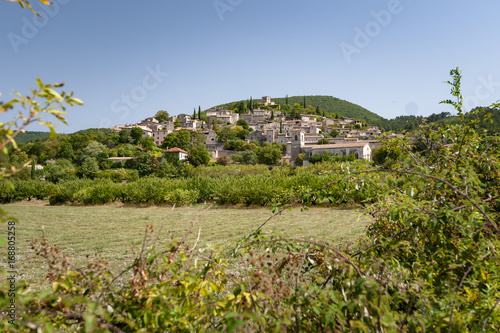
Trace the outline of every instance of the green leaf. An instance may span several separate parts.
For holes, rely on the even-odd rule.
[[[78,105],[82,105],[84,104],[83,101],[77,98],[73,98],[75,97],[71,98],[68,101],[68,102],[77,104]]]
[[[63,100],[63,99],[59,93],[58,93],[54,90],[50,88],[46,88],[45,91],[49,94],[53,96],[55,98],[59,100]]]

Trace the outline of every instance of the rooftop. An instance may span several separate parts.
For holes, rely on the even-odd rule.
[[[188,154],[189,153],[179,148],[175,147],[174,148],[168,149],[163,151],[164,153],[177,152]]]
[[[367,143],[369,142],[356,142],[354,143],[346,143],[332,144],[316,145],[312,146],[312,149],[326,149],[345,148],[356,148],[363,147],[369,144]]]

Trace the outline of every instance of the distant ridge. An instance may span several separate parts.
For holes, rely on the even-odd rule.
[[[375,124],[386,119],[356,104],[331,96],[324,96],[320,95],[316,96],[312,95],[305,95],[306,104],[314,107],[318,107],[328,113],[340,113],[342,117],[357,118],[365,121],[369,124]],[[288,104],[292,106],[296,103],[303,105],[304,96],[292,96],[288,98]],[[216,106],[233,109],[240,101],[235,101],[220,105]],[[272,101],[278,104],[284,105],[286,97],[281,97],[279,98],[272,98]],[[253,99],[253,103],[259,103],[261,99],[260,97]],[[248,100],[244,100],[245,103]]]
[[[24,143],[36,141],[40,140],[42,141],[48,138],[50,134],[50,132],[31,131],[27,131],[24,133],[19,133],[15,138],[16,143]]]

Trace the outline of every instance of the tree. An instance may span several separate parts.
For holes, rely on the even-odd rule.
[[[248,130],[249,128],[249,126],[246,120],[242,118],[241,118],[237,121],[236,125],[241,126],[243,129]]]
[[[155,153],[149,152],[144,153],[139,159],[139,163],[137,167],[138,172],[141,176],[145,176],[150,175],[156,172],[160,169],[158,160],[154,154]]]
[[[189,131],[185,129],[182,129],[177,132],[177,147],[183,149],[188,149],[190,145],[191,140],[190,139],[190,131]]]
[[[151,151],[155,149],[156,147],[156,146],[152,137],[151,136],[147,136],[145,137],[139,141],[139,143],[142,147],[148,151]]]
[[[285,105],[289,105],[289,100],[288,93],[285,98]]]
[[[57,156],[59,158],[65,159],[69,159],[69,160],[73,159],[74,151],[72,146],[70,142],[66,141],[63,141],[59,147],[58,153]]]
[[[329,134],[325,135],[333,138],[334,138],[338,136],[341,133],[336,130],[332,130]]]
[[[243,112],[244,114],[246,110],[246,106],[244,102],[242,101],[241,100],[238,104],[238,108],[237,113],[242,114]]]
[[[94,158],[102,160],[102,159],[107,158],[108,154],[108,150],[107,147],[100,143],[96,141],[92,142],[83,149],[80,155],[80,161],[84,161],[89,158]]]
[[[281,147],[272,146],[271,144],[265,142],[264,146],[260,150],[258,154],[258,159],[259,163],[269,165],[277,165],[281,159],[282,155]]]
[[[160,123],[165,121],[169,121],[170,119],[169,113],[167,111],[163,110],[158,110],[154,117],[154,118],[160,122]]]
[[[99,170],[99,166],[97,160],[93,157],[89,157],[84,160],[80,168],[80,173],[84,178],[88,178],[93,179],[98,176]]]
[[[306,109],[306,98],[304,94],[303,101],[303,108]]]
[[[76,174],[76,170],[73,164],[69,160],[65,159],[58,159],[54,164],[46,167],[46,171],[45,180],[55,183],[59,182],[63,180],[77,179]]]
[[[196,118],[196,108],[194,108],[193,115],[192,119],[195,120]]]
[[[126,129],[122,129],[119,133],[119,143],[129,143],[131,141],[130,132],[130,131]]]
[[[229,165],[230,160],[229,159],[227,155],[222,155],[217,158],[217,162],[215,162],[219,165],[221,165],[225,166]]]
[[[201,106],[199,106],[198,109],[198,120],[201,120]]]
[[[274,109],[272,109],[271,112],[271,118],[269,119],[274,120],[275,116],[274,118]]]
[[[237,163],[250,165],[254,165],[258,163],[258,157],[254,150],[247,150],[240,153],[231,156],[232,160]]]
[[[189,163],[195,167],[201,165],[208,165],[210,161],[210,155],[208,151],[204,145],[197,145],[195,146],[189,150],[188,159]]]
[[[141,140],[144,133],[143,129],[139,127],[133,127],[130,132],[130,137],[134,140],[132,141],[136,144]]]
[[[177,128],[179,128],[181,125],[181,121],[178,117],[174,123],[174,129]]]
[[[299,154],[298,154],[295,160],[295,162],[294,160],[296,166],[303,166],[303,162],[306,158],[306,155],[303,153]]]
[[[329,144],[330,143],[328,139],[324,138],[320,139],[317,143],[319,145]]]

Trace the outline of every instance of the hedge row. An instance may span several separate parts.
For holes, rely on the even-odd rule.
[[[206,175],[172,179],[152,177],[145,177],[133,182],[125,183],[116,183],[108,179],[89,180],[85,179],[64,181],[56,184],[44,181],[32,180],[13,180],[10,187],[5,183],[1,183],[0,202],[8,203],[35,198],[40,199],[49,199],[51,204],[77,203],[90,205],[117,202],[128,204],[171,204],[182,205],[210,201],[224,205],[240,204],[267,206],[279,203],[284,204],[302,196],[312,189],[318,189],[330,182],[340,181],[327,189],[327,196],[324,192],[322,197],[327,197],[333,202],[337,204],[368,201],[373,202],[378,194],[365,183],[343,181],[343,173],[330,170],[332,172],[324,173],[300,172],[293,175],[288,175],[282,172],[247,174],[240,177],[224,174],[214,177]]]

